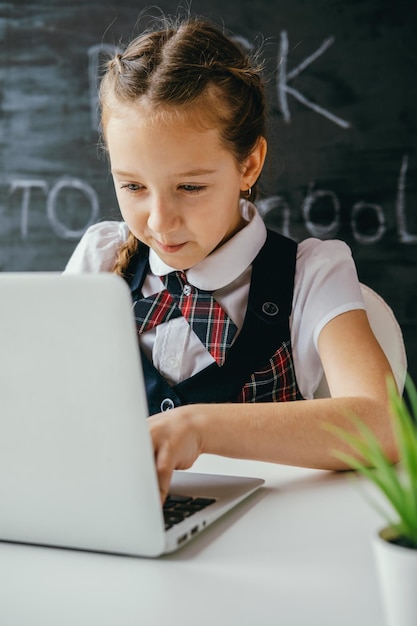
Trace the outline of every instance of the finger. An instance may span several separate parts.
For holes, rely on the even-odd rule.
[[[169,489],[174,468],[170,462],[168,457],[160,450],[156,459],[156,467],[158,479],[160,495],[163,504],[169,492]]]
[[[164,504],[169,492],[170,482],[170,480],[166,481],[165,479],[162,479],[162,481],[158,475],[159,486],[160,496],[162,504]]]
[[[168,495],[168,492],[166,492],[160,488],[160,497],[162,506],[163,506],[165,502]]]

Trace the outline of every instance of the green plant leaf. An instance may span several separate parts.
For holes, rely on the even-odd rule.
[[[412,525],[414,520],[417,520],[417,423],[410,413],[404,400],[399,395],[392,380],[389,380],[388,385],[391,411],[394,418],[393,421],[394,431],[400,455],[400,464],[402,472],[403,486],[404,493],[408,501],[408,523]],[[406,389],[414,415],[417,415],[417,395],[415,387],[408,375],[406,381]],[[417,522],[415,522],[416,530],[417,533]]]
[[[399,393],[393,379],[388,379],[387,384],[393,430],[398,449],[400,460],[398,466],[393,465],[386,455],[379,440],[368,426],[354,414],[346,415],[354,429],[348,430],[331,423],[325,423],[323,427],[349,446],[353,453],[333,449],[334,456],[339,459],[348,467],[359,473],[376,486],[390,504],[398,519],[390,521],[389,525],[399,533],[417,545],[417,389],[407,374],[405,387],[408,397],[410,411],[404,399]],[[388,516],[377,507],[385,520]]]
[[[396,472],[391,463],[386,457],[378,441],[370,429],[365,425],[354,415],[349,415],[348,417],[352,423],[361,433],[361,438],[333,424],[325,424],[325,429],[336,435],[351,447],[363,461],[349,454],[339,451],[334,451],[334,455],[341,460],[349,467],[358,471],[370,480],[375,483],[390,501],[394,509],[401,510],[403,506],[401,490],[401,486]]]

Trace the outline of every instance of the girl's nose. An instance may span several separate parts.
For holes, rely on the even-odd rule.
[[[173,203],[166,199],[158,198],[155,197],[151,200],[148,219],[148,225],[151,230],[158,233],[165,233],[173,231],[178,228],[180,217]]]

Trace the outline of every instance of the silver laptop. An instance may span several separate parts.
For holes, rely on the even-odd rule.
[[[261,479],[180,472],[174,472],[168,511],[162,511],[147,421],[147,404],[130,295],[127,285],[122,279],[111,274],[62,275],[51,273],[0,273],[0,540],[150,557],[173,551],[195,537],[212,522],[263,484]]]

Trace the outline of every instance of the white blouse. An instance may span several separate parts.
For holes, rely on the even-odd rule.
[[[322,241],[313,237],[298,243],[293,301],[290,322],[292,348],[296,375],[301,394],[307,399],[312,398],[323,373],[317,346],[317,340],[322,329],[331,319],[346,311],[365,308],[355,266],[350,249],[344,242],[337,240]],[[255,206],[247,201],[241,201],[241,211],[248,224],[221,247],[186,272],[188,281],[198,288],[214,291],[214,296],[238,327],[242,327],[249,291],[252,262],[266,240],[266,227]],[[211,363],[213,359],[193,332],[184,318],[178,317],[141,335],[141,347],[153,361],[155,366],[171,384],[175,384],[193,375]],[[124,222],[104,221],[90,227],[80,240],[66,266],[64,273],[104,272],[112,270],[118,248],[128,235],[128,227]],[[172,270],[151,249],[149,259],[151,271],[146,278],[142,289],[144,297],[159,292],[163,287],[160,277]],[[272,266],[270,273],[272,280],[275,272]]]

